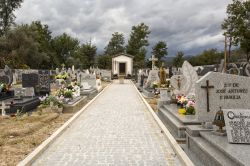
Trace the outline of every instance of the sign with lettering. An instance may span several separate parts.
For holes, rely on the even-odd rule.
[[[250,109],[250,78],[248,77],[241,76],[229,74],[220,73],[216,72],[209,72],[204,76],[197,81],[195,86],[196,108],[199,121],[204,122],[211,122],[214,120],[215,114],[220,108],[225,109]]]
[[[225,122],[228,141],[231,143],[250,143],[250,109],[225,109],[223,110]]]

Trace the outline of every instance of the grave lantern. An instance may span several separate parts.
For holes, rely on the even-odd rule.
[[[219,127],[218,133],[219,132],[223,133],[224,132],[223,127],[225,126],[225,122],[223,112],[221,109],[221,108],[220,106],[220,110],[216,113],[213,123],[214,124]]]

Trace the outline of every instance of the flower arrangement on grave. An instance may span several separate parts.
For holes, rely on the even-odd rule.
[[[38,107],[38,113],[41,114],[45,111],[46,112],[52,112],[50,111],[55,112],[62,113],[63,106],[63,102],[56,97],[51,95],[50,96],[46,96],[40,97],[39,98],[41,102],[41,103]]]
[[[194,98],[189,96],[190,97],[187,97],[183,95],[177,95],[176,97],[177,101],[177,105],[181,106],[180,107],[178,110],[178,111],[180,114],[189,115],[195,115],[195,103]]]
[[[67,98],[65,99],[72,99],[76,97],[80,96],[80,89],[79,85],[76,84],[78,83],[73,82],[72,83],[66,86],[63,85],[63,86],[57,91],[56,96],[61,99]]]
[[[49,96],[41,97],[39,98],[41,102],[41,107],[47,107],[51,105],[52,102],[53,104],[53,106],[59,106],[57,107],[62,108],[63,106],[63,102],[58,99],[57,97],[51,95]]]
[[[177,101],[177,105],[181,107],[178,109],[179,114],[180,113],[181,114],[185,114],[186,112],[185,105],[186,105],[188,101],[186,97],[187,96],[181,95],[177,95],[176,97]]]
[[[12,86],[5,83],[0,83],[0,92],[8,92],[10,89],[11,87]]]
[[[69,77],[67,73],[65,72],[61,73],[63,74],[59,74],[54,77],[57,79],[64,79],[65,80]]]
[[[186,106],[186,111],[185,115],[195,115],[195,104],[194,100],[189,100]]]

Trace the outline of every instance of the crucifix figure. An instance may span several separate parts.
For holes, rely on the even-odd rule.
[[[181,86],[181,82],[183,79],[182,77],[182,80],[180,76],[179,75],[177,79],[175,79],[177,82],[178,90],[180,90]]]
[[[204,88],[207,92],[207,112],[209,112],[210,111],[209,106],[209,89],[214,88],[214,86],[209,85],[209,80],[206,80],[206,86],[201,86],[201,88]]]
[[[3,100],[2,105],[0,108],[2,111],[2,116],[5,116],[6,115],[6,111],[5,110],[11,107],[7,106],[6,105],[4,101]]]
[[[155,55],[151,55],[153,56],[148,60],[152,61],[152,70],[156,69],[155,68],[155,62],[158,61],[158,58],[155,58]]]

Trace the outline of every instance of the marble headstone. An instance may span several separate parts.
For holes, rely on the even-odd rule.
[[[160,98],[162,101],[166,101],[170,100],[169,93],[168,95],[168,90],[166,89],[160,89]]]
[[[216,112],[221,109],[219,108],[226,109],[250,109],[250,78],[248,77],[226,74],[215,72],[209,72],[204,76],[197,81],[195,87],[196,108],[199,121],[204,122],[213,122]]]
[[[184,61],[183,65],[182,66],[182,70],[183,74],[186,79],[186,81],[183,91],[184,89],[184,94],[187,95],[194,95],[195,93],[195,84],[198,79],[198,75],[195,69],[188,61]]]
[[[160,78],[159,80],[158,70],[151,70],[149,73],[149,75],[145,85],[144,88],[151,87],[152,85],[155,81],[158,82],[159,82]]]
[[[228,141],[231,143],[245,143],[250,144],[250,109],[225,109],[223,110],[225,122],[227,135]]]
[[[185,89],[184,89],[187,82],[186,78],[182,75],[175,75],[171,77],[170,81],[171,85],[174,89],[174,94],[184,94],[185,96]]]

